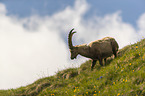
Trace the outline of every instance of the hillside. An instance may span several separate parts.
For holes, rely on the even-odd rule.
[[[107,95],[114,96],[139,96],[145,96],[145,39],[142,40],[132,45],[129,45],[120,50],[119,51],[118,58],[113,59],[109,58],[107,62],[107,65],[102,67],[98,64],[96,64],[94,69],[92,72],[90,69],[91,65],[91,61],[87,61],[78,68],[72,68],[61,71],[60,71],[54,76],[48,77],[41,79],[38,80],[32,84],[31,84],[27,86],[16,89],[4,90],[0,90],[0,96],[29,96],[81,96],[98,96],[96,95],[105,96],[109,96]]]

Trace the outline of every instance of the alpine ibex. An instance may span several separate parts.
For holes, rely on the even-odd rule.
[[[85,57],[93,59],[92,60],[91,70],[93,70],[93,68],[95,65],[97,60],[99,60],[100,65],[103,66],[102,60],[104,59],[105,61],[106,64],[106,58],[112,56],[112,54],[116,55],[114,56],[117,57],[117,52],[119,47],[118,44],[114,38],[110,37],[106,37],[102,39],[91,42],[89,45],[85,44],[73,46],[72,41],[72,37],[74,33],[77,33],[72,31],[75,29],[72,29],[69,33],[68,37],[68,41],[69,47],[71,54],[71,59],[72,59],[76,58],[78,54],[79,54]]]

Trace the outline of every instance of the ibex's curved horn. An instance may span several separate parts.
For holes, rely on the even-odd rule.
[[[73,34],[77,32],[71,32],[75,29],[74,28],[69,32],[68,39],[69,49],[72,49],[73,48],[72,39]]]

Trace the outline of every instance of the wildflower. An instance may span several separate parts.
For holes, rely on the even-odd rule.
[[[88,92],[85,93],[88,94]]]
[[[115,85],[115,82],[112,83]]]
[[[93,94],[93,96],[96,96],[98,94]]]
[[[124,78],[123,81],[125,81]]]
[[[139,56],[141,55],[140,53]]]
[[[134,73],[134,70],[133,71]]]
[[[96,94],[96,91],[95,92]]]
[[[131,65],[131,64],[132,63],[128,64]]]
[[[119,96],[121,94],[119,93],[116,95]]]
[[[126,81],[124,82],[127,82],[127,78]]]
[[[96,87],[95,85],[94,88]]]
[[[103,76],[100,76],[101,79]]]
[[[76,92],[76,89],[73,91]]]
[[[138,48],[138,46],[135,47]]]
[[[100,92],[101,91],[97,92],[100,93]]]

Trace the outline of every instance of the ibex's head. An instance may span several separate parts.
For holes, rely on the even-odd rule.
[[[71,32],[75,29],[72,29],[69,33],[68,37],[68,41],[69,47],[71,54],[71,59],[73,59],[77,57],[78,53],[78,48],[74,46],[73,47],[72,41],[72,37],[74,33],[77,33],[75,32]]]

